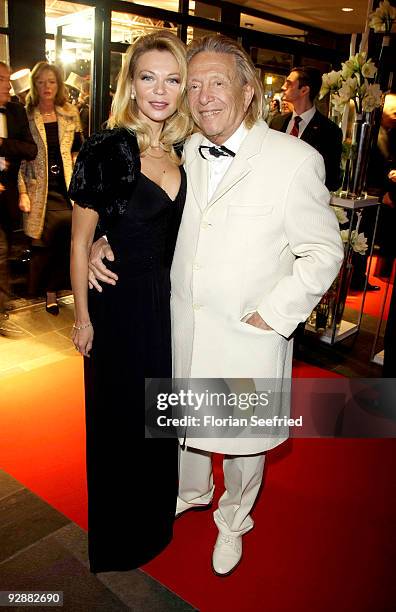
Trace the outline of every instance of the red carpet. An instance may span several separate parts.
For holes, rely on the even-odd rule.
[[[85,437],[82,360],[76,356],[28,372],[0,380],[0,467],[74,521],[86,528],[86,511],[87,505],[85,475]]]
[[[156,578],[204,612],[255,612],[260,609],[269,612],[335,612],[394,612],[396,597],[394,574],[395,562],[395,502],[396,440],[374,440],[294,439],[268,454],[263,491],[253,515],[257,527],[244,538],[244,561],[233,575],[222,579],[214,576],[210,569],[211,549],[217,535],[209,513],[188,513],[176,522],[174,541],[163,554],[144,568]],[[72,358],[0,381],[0,431],[1,467],[82,526],[86,527],[86,503],[84,469],[82,368],[79,357]],[[296,363],[296,376],[317,376],[320,370]],[[218,497],[222,489],[219,457],[215,464]]]
[[[367,292],[366,295],[364,307],[364,313],[376,317],[380,317],[381,313],[382,305],[386,290],[387,284],[386,280],[374,275],[378,259],[375,255],[372,260],[370,268],[369,281],[372,284],[380,287],[380,291],[371,292]],[[361,306],[362,292],[350,292],[346,301],[346,306],[354,310],[360,311]],[[393,284],[391,284],[387,293],[386,303],[384,309],[383,320],[386,321],[388,316]]]

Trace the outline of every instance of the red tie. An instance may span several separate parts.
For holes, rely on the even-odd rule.
[[[299,131],[299,124],[302,120],[303,119],[299,116],[295,116],[294,121],[294,123],[292,129],[290,133],[293,136],[298,137]]]

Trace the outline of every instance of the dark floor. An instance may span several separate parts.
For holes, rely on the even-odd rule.
[[[89,573],[87,555],[87,533],[31,492],[5,472],[0,471],[0,591],[63,591],[63,605],[61,609],[66,612],[114,612],[130,610],[138,612],[188,612],[196,609],[141,570],[103,573],[96,575]],[[55,607],[33,606],[38,610],[56,609]],[[5,611],[15,607],[5,606]]]

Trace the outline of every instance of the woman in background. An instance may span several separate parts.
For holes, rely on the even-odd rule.
[[[33,69],[30,76],[30,88],[26,106],[31,132],[38,147],[38,154],[34,161],[22,163],[19,178],[20,208],[24,213],[24,228],[26,235],[32,238],[32,253],[28,290],[30,295],[37,295],[44,288],[46,292],[46,311],[53,315],[59,314],[57,291],[70,287],[69,270],[69,259],[72,205],[67,193],[72,173],[73,157],[80,149],[82,142],[81,127],[77,108],[68,103],[62,77],[58,67],[40,61]]]
[[[186,193],[186,177],[175,145],[180,144],[190,131],[191,123],[185,99],[187,70],[184,44],[167,30],[141,37],[128,49],[119,78],[108,129],[93,136],[85,142],[77,161],[69,193],[75,202],[73,214],[71,273],[75,304],[74,345],[85,357],[85,385],[86,397],[89,552],[91,571],[129,570],[147,562],[159,553],[171,540],[176,506],[178,472],[177,439],[145,439],[145,378],[171,378],[170,295],[170,268]],[[88,300],[88,257],[98,221],[116,256],[111,270],[120,277],[116,286],[104,285],[101,293],[91,292]],[[154,417],[160,414],[154,406]]]

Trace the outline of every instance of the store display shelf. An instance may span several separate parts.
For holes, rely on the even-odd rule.
[[[341,341],[354,334],[358,332],[359,328],[359,325],[342,319],[340,326],[336,330],[334,339],[334,343]],[[332,344],[332,336],[333,332],[332,327],[322,331],[320,330],[316,330],[314,326],[310,325],[307,323],[305,328],[309,331],[314,332],[318,336],[319,340],[323,342],[328,344]]]
[[[371,360],[371,362],[382,366],[384,362],[384,350],[382,350],[377,353],[374,356]]]

